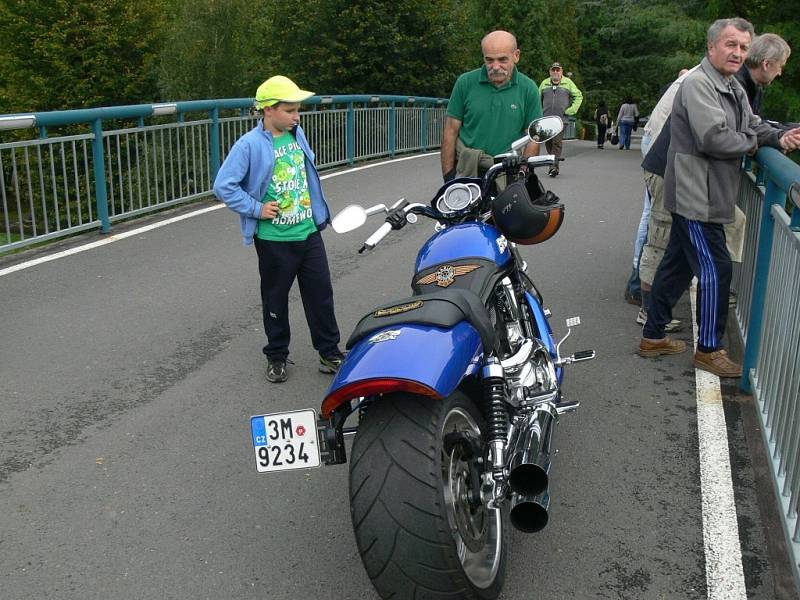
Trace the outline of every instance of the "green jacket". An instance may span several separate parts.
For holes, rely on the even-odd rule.
[[[573,81],[567,77],[563,77],[557,87],[553,86],[549,77],[541,82],[539,89],[541,96],[544,116],[574,116],[577,112],[582,102],[583,96],[581,92],[575,85]]]

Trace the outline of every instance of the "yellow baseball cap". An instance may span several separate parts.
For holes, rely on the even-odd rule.
[[[256,103],[256,108],[260,110],[267,106],[271,106],[279,102],[291,102],[289,103],[301,102],[314,95],[311,91],[302,90],[292,81],[287,77],[278,75],[270,78],[261,84],[257,90],[255,99]]]

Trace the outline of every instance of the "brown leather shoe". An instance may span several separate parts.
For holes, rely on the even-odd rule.
[[[647,357],[656,357],[661,355],[682,353],[687,349],[686,342],[679,340],[675,340],[667,336],[661,339],[653,339],[643,338],[641,339],[638,352],[640,356]]]
[[[723,378],[737,378],[742,376],[742,366],[732,361],[729,356],[726,350],[723,349],[708,353],[697,351],[694,356],[694,367],[704,370]]]

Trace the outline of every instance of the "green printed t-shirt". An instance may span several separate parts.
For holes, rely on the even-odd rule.
[[[495,87],[488,78],[486,67],[484,67],[462,74],[455,83],[448,106],[447,114],[463,122],[458,136],[467,147],[480,149],[492,156],[508,151],[512,142],[522,137],[531,121],[542,116],[540,93],[537,84],[515,68],[510,81],[499,88]]]
[[[317,230],[312,215],[311,200],[305,166],[305,156],[299,144],[290,132],[274,139],[275,163],[271,182],[262,202],[278,201],[280,213],[272,219],[263,219],[259,221],[256,236],[260,239],[274,241],[302,241]]]

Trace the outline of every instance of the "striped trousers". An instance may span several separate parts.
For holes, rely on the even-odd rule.
[[[653,281],[647,320],[642,333],[645,338],[660,339],[664,337],[664,327],[672,318],[672,308],[689,285],[693,276],[699,280],[697,304],[698,339],[697,350],[703,352],[711,352],[722,348],[728,313],[728,302],[732,271],[731,259],[726,244],[724,225],[688,220],[674,213],[669,241],[662,260],[659,265]]]

